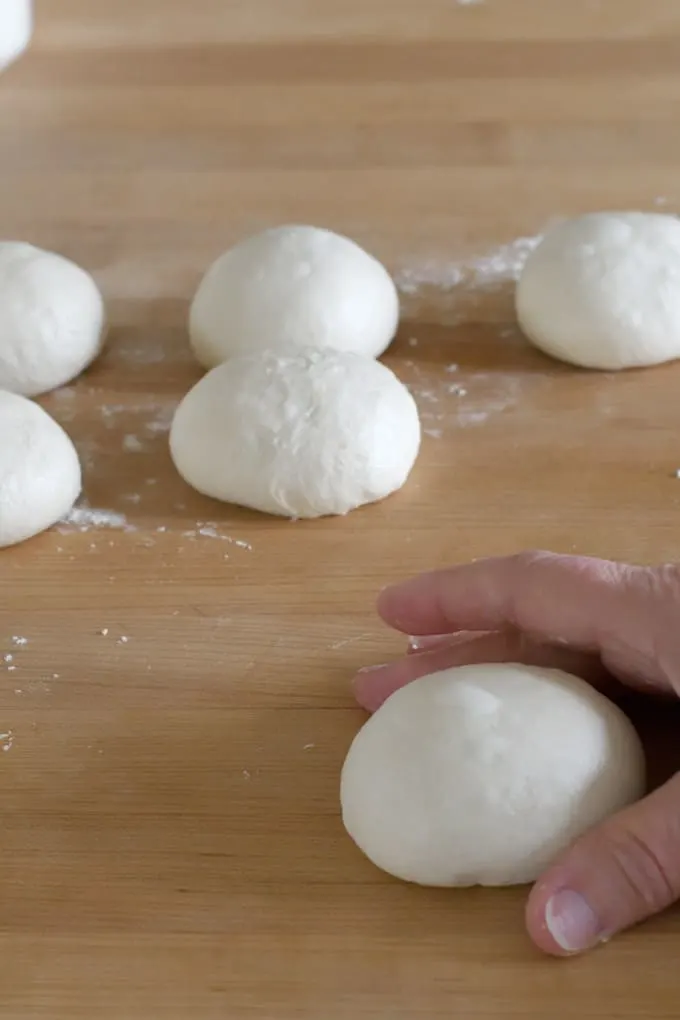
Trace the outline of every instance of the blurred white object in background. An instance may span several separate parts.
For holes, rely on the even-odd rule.
[[[26,49],[30,41],[33,24],[33,0],[0,0],[0,71],[16,60]]]

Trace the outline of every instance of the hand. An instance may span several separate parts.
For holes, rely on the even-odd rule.
[[[390,626],[412,637],[410,656],[392,664],[360,670],[354,682],[357,701],[372,712],[395,690],[424,674],[462,664],[510,661],[562,669],[582,677],[612,695],[616,685],[666,696],[680,695],[680,566],[645,568],[598,560],[541,553],[522,554],[513,557],[487,560],[423,575],[381,592],[377,611]],[[584,951],[610,938],[614,934],[658,912],[680,898],[680,772],[650,795],[583,835],[561,855],[533,887],[526,909],[527,928],[533,941],[546,952],[559,956]]]

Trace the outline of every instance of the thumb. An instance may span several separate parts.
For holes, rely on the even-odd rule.
[[[567,955],[584,951],[610,939],[613,935],[659,912],[680,898],[680,774],[676,774],[670,781],[650,795],[581,836],[538,881],[531,892],[527,906],[527,925],[530,935],[539,948],[554,955]]]

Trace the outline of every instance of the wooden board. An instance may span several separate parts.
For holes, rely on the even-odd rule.
[[[680,364],[618,376],[572,372],[529,350],[513,323],[510,279],[532,239],[553,217],[602,207],[680,208],[680,10],[675,0],[419,0],[41,0],[34,50],[0,80],[0,234],[59,249],[97,273],[114,322],[107,352],[84,378],[44,402],[77,439],[85,466],[87,499],[112,527],[60,528],[0,556],[0,654],[0,717],[5,753],[0,755],[0,1016],[18,1020],[201,1020],[544,1019],[621,1020],[678,1016],[680,918],[671,912],[586,959],[560,963],[538,956],[523,935],[523,890],[452,893],[416,889],[390,880],[364,861],[341,830],[337,800],[339,766],[361,719],[347,686],[354,669],[404,651],[373,615],[373,595],[386,582],[440,563],[537,546],[652,562],[680,553]],[[185,328],[188,301],[207,263],[236,238],[266,224],[306,220],[344,231],[372,249],[400,277],[405,324],[387,360],[415,390],[427,433],[418,467],[402,494],[342,519],[292,525],[200,499],[179,480],[166,453],[172,407],[199,374],[188,353]]]

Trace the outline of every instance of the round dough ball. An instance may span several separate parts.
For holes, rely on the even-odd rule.
[[[652,365],[680,357],[680,221],[674,216],[636,212],[591,213],[563,223],[550,230],[527,259],[516,290],[516,311],[521,328],[537,347],[557,359],[587,368],[613,370]]]
[[[416,459],[420,442],[420,425],[416,404],[405,386],[381,363],[356,353],[312,349],[283,352],[270,350],[237,356],[212,370],[198,382],[179,405],[172,424],[170,439],[171,456],[182,477],[200,493],[267,513],[296,518],[343,514],[361,505],[383,499],[404,484]]]
[[[35,396],[59,387],[76,377],[91,363],[101,350],[105,327],[105,311],[102,297],[92,277],[84,270],[63,256],[21,242],[0,242],[0,388],[28,396]]]
[[[515,665],[474,665],[446,670],[417,680],[394,693],[356,736],[342,770],[341,793],[344,826],[355,842],[378,867],[406,881],[435,886],[508,885],[532,882],[560,851],[587,828],[640,797],[645,789],[643,751],[636,733],[622,711],[583,681],[559,671]]]
[[[384,352],[396,333],[399,316],[399,299],[395,284],[382,264],[349,239],[327,230],[308,226],[281,226],[245,239],[220,257],[210,268],[198,288],[190,311],[189,328],[192,348],[199,362],[209,369],[236,354],[271,348],[311,346],[353,351],[375,358]]]
[[[32,11],[32,0],[1,0],[0,5],[0,70],[12,63],[24,52],[28,45],[31,37],[33,20]]]
[[[0,390],[0,547],[13,545],[44,531],[63,517],[73,506],[81,490],[81,468],[75,447],[66,433],[41,407],[22,396]]]

